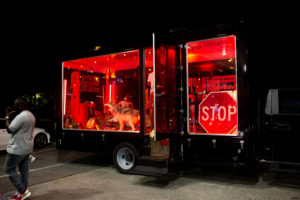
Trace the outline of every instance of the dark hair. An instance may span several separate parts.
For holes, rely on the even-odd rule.
[[[15,99],[15,106],[22,110],[24,110],[28,109],[28,102],[25,98],[21,97],[19,97]]]

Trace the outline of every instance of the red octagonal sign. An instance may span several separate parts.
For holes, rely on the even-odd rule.
[[[237,110],[236,91],[223,91],[221,92],[211,92],[199,105],[199,122],[205,131],[209,134],[224,134],[237,135]]]

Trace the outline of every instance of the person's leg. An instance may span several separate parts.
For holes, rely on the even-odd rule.
[[[21,174],[21,180],[25,188],[23,192],[25,191],[28,186],[28,176],[29,172],[28,163],[29,155],[24,156],[24,159],[21,160],[18,166],[19,166],[20,176]]]
[[[17,173],[16,170],[16,168],[20,162],[20,161],[24,159],[24,156],[21,156],[7,153],[5,168],[5,172],[9,175],[9,178],[13,185],[15,186],[19,193],[23,193],[25,190],[26,189],[21,179]]]

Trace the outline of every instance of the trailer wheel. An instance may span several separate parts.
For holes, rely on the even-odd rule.
[[[135,147],[135,146],[128,142],[122,142],[116,146],[113,152],[113,158],[114,164],[117,169],[120,173],[126,174],[135,166],[136,160],[137,151]]]

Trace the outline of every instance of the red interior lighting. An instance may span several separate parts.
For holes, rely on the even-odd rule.
[[[188,43],[188,63],[192,63],[209,61],[218,60],[229,59],[234,58],[236,57],[235,46],[235,36],[227,36],[229,37],[225,37],[208,40],[194,42]]]

